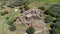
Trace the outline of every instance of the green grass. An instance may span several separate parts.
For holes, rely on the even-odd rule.
[[[9,20],[12,20],[18,16],[19,16],[19,11],[15,12],[16,11],[12,10],[11,11],[8,15],[0,16],[0,24],[1,22],[0,29],[0,34],[5,34],[4,31],[4,30],[8,25],[7,26],[8,19],[7,21],[6,17],[9,16]]]
[[[29,8],[36,7],[45,7],[45,9],[48,9],[51,5],[56,3],[56,4],[60,2],[60,0],[29,0],[30,4]]]
[[[37,2],[35,1],[40,2],[60,2],[60,0],[29,0],[29,1],[33,2]]]
[[[0,34],[5,34],[4,31],[4,30],[7,26],[7,21],[9,20],[6,20],[6,16],[0,16],[0,23],[2,23],[0,26]],[[31,2],[43,2],[54,3],[59,3],[60,1],[60,0],[28,0]],[[9,18],[12,19],[13,19],[19,15],[19,12],[16,12],[12,10],[11,11],[9,14]],[[46,8],[50,6],[46,5],[45,5]],[[39,4],[35,4],[38,5],[39,7]],[[0,5],[2,4],[1,2]],[[0,8],[1,10],[1,5]]]
[[[3,32],[7,24],[6,25],[6,21],[5,18],[1,17],[0,20],[0,25],[1,23],[0,28],[0,34],[5,33]]]

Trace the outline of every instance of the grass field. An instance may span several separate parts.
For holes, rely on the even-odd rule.
[[[4,28],[5,30],[7,23],[6,25],[6,21],[4,17],[3,16],[1,17],[0,15],[0,34],[3,34],[4,32]]]
[[[55,2],[59,3],[60,1],[60,0],[29,0],[29,1],[33,2],[37,2],[35,1],[40,2]]]
[[[39,7],[39,6],[42,6],[42,5],[48,7],[48,5],[43,5],[43,4],[41,4],[40,2],[48,2],[48,3],[59,3],[60,2],[60,0],[29,0],[30,2],[37,2],[37,3],[31,3],[29,7],[33,7],[36,6],[37,7],[38,6]],[[7,20],[5,19],[6,16],[0,16],[0,34],[6,34],[4,33],[4,30],[6,27],[7,26]],[[19,15],[19,12],[14,12],[14,11],[11,11],[10,18],[12,19],[13,18]],[[39,2],[39,3],[38,3]],[[1,3],[0,3],[1,4]],[[41,5],[40,5],[41,4]]]
[[[0,16],[0,34],[5,34],[4,30],[6,30],[4,29],[8,26],[7,23],[10,19],[11,20],[12,20],[18,16],[19,14],[19,12],[15,12],[13,9],[9,14],[2,16]],[[9,16],[9,20],[5,19],[7,18],[5,17]]]
[[[45,9],[47,9],[53,4],[55,4],[60,3],[60,0],[29,0],[30,4],[29,3],[29,8],[36,7],[45,7]]]

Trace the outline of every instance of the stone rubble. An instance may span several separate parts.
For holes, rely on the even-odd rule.
[[[47,24],[44,23],[43,13],[44,11],[39,9],[35,7],[31,9],[23,12],[24,13],[20,13],[19,18],[18,20],[17,18],[16,24],[19,25],[22,23],[26,24],[25,25],[26,28],[27,26],[27,28],[31,26],[32,25],[35,29],[37,31],[43,29],[45,28],[43,27]],[[26,29],[25,28],[25,30],[26,30]]]

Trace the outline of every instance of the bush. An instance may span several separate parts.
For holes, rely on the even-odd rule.
[[[50,31],[53,31],[49,33],[52,34],[60,34],[60,22],[56,22],[53,26],[52,24],[52,30]]]
[[[52,33],[50,34],[60,34],[60,29],[54,28],[53,30],[52,28]]]
[[[0,14],[2,16],[9,13],[8,11],[2,11],[1,9]]]
[[[25,11],[28,10],[29,10],[28,4],[30,3],[28,1],[24,6]]]
[[[14,8],[16,6],[12,4],[8,4],[10,5],[7,5],[7,7]]]
[[[50,14],[49,10],[45,10],[44,14],[49,15],[50,15]]]
[[[30,7],[25,6],[24,5],[25,11],[30,9],[28,8]]]
[[[55,18],[57,19],[53,21],[54,23],[59,22],[60,22],[60,18]]]
[[[60,18],[56,18],[56,21],[59,22],[60,22]]]
[[[8,20],[7,21],[8,26],[9,25],[14,24],[13,21],[14,23],[14,19],[11,17],[10,16]]]
[[[56,20],[52,22],[54,22],[54,25],[50,26],[52,27],[52,31],[51,29],[52,33],[50,34],[60,34],[60,5],[58,3],[57,5],[53,5],[49,8],[50,14],[51,16],[56,17]]]
[[[33,27],[30,27],[25,31],[29,34],[34,34],[35,30]]]
[[[60,5],[58,3],[57,5],[53,5],[49,8],[50,14],[50,15],[54,17],[58,16],[59,18],[60,14]]]
[[[60,22],[57,22],[54,24],[56,28],[60,29]]]
[[[22,7],[19,9],[21,10],[20,13],[23,13],[24,11]]]
[[[13,21],[11,21],[7,22],[8,25],[12,25],[13,23]]]
[[[10,31],[15,31],[16,30],[16,26],[14,24],[14,20],[11,18],[9,18],[7,22],[7,23],[10,27],[9,28]]]
[[[45,17],[45,21],[46,23],[53,22],[55,20],[49,15]]]
[[[55,26],[56,25],[52,24],[50,26],[51,29],[55,28]]]
[[[43,7],[38,7],[38,9],[45,10],[45,8]]]
[[[10,1],[12,2],[6,6],[13,8],[19,6],[25,5],[27,2],[27,0],[20,0],[16,1],[18,0],[12,0],[15,2]]]
[[[9,30],[11,31],[15,31],[16,29],[16,27],[13,23],[11,26],[10,24]]]
[[[7,21],[9,18],[9,16],[6,16]]]
[[[53,25],[52,26],[52,30],[50,31],[53,31],[49,33],[52,34],[60,34],[60,22],[59,21],[55,21],[57,22]]]

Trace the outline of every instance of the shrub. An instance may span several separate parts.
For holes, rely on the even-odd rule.
[[[10,31],[15,31],[16,30],[16,26],[14,24],[14,19],[13,19],[10,17],[7,22],[7,23],[10,27],[9,28]]]
[[[8,11],[2,11],[1,9],[0,14],[2,16],[9,13]]]
[[[60,22],[60,18],[56,18],[56,21],[59,22]]]
[[[11,26],[10,24],[9,30],[11,31],[15,31],[16,29],[16,27],[13,23]]]
[[[18,0],[12,0],[15,2],[10,1],[12,2],[6,6],[13,8],[19,6],[25,5],[27,2],[26,0],[20,0],[16,1]]]
[[[14,24],[14,22],[13,24],[14,20],[11,16],[7,21],[8,26],[9,25]]]
[[[38,9],[45,10],[45,8],[43,7],[38,7]]]
[[[60,29],[60,22],[57,22],[54,24],[56,28]]]
[[[53,22],[54,19],[49,15],[45,17],[45,21],[46,23]]]
[[[29,34],[34,34],[35,30],[33,27],[30,27],[25,31]]]
[[[6,16],[7,21],[9,18],[9,16]]]
[[[30,7],[25,6],[24,5],[25,11],[30,9],[28,8]]]
[[[44,14],[49,15],[50,15],[50,14],[49,10],[45,10]]]
[[[52,28],[52,33],[50,34],[60,34],[60,29],[54,28],[53,30]]]
[[[7,23],[8,25],[12,25],[13,23],[13,21],[8,21]]]
[[[53,21],[54,23],[59,22],[60,22],[60,18],[55,18],[57,19]]]
[[[10,5],[7,5],[7,7],[14,8],[16,6],[12,4],[8,4]]]
[[[50,15],[54,17],[59,16],[60,16],[60,5],[58,3],[57,5],[53,5],[49,8],[50,14]]]
[[[55,26],[56,25],[52,24],[50,26],[51,29],[55,28]]]
[[[50,31],[53,31],[49,34],[60,34],[60,22],[56,21],[57,22],[53,25],[52,26],[52,30]]]
[[[20,8],[21,11],[19,12],[22,13],[24,12],[23,8]]]

